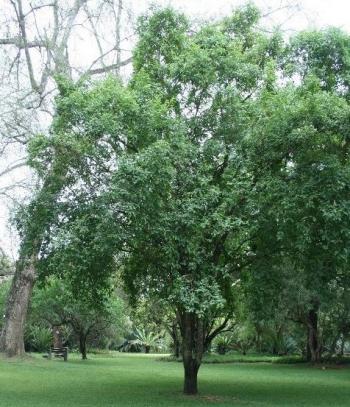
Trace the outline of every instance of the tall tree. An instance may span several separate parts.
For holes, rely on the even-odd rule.
[[[0,37],[0,58],[4,61],[2,75],[3,79],[0,91],[3,102],[0,107],[0,155],[6,158],[7,165],[0,169],[0,177],[5,178],[20,168],[27,167],[26,147],[34,135],[50,127],[54,113],[54,97],[59,91],[59,83],[62,77],[75,79],[114,72],[118,75],[120,68],[130,63],[130,57],[122,52],[124,37],[130,35],[124,28],[128,20],[126,7],[122,0],[110,1],[97,1],[75,0],[71,2],[56,0],[51,2],[19,0],[7,1],[2,5]],[[9,356],[24,353],[23,340],[23,327],[32,286],[36,277],[35,260],[38,256],[43,238],[44,230],[52,214],[52,209],[62,189],[70,183],[66,179],[69,163],[63,159],[57,158],[57,164],[50,165],[50,173],[46,173],[43,182],[39,181],[41,192],[34,194],[35,197],[27,212],[27,224],[22,226],[22,231],[18,262],[6,312],[6,320],[0,341],[0,350],[5,350]],[[81,36],[95,46],[88,57],[75,58]],[[25,186],[20,176],[19,180],[0,189],[0,199],[9,197],[11,191]],[[63,157],[70,148],[61,139],[54,148],[54,155]],[[13,156],[17,157],[11,162]]]
[[[138,153],[127,156],[120,163],[111,193],[112,198],[120,204],[125,215],[125,247],[126,255],[122,259],[124,279],[130,294],[160,297],[176,308],[181,333],[184,370],[184,393],[197,394],[197,377],[212,316],[225,314],[232,302],[232,284],[247,256],[248,249],[246,227],[248,214],[243,203],[252,181],[241,167],[238,146],[244,134],[250,127],[254,113],[252,101],[274,83],[274,58],[278,54],[280,39],[278,35],[266,37],[256,29],[260,14],[254,6],[248,6],[236,11],[231,17],[217,23],[206,25],[195,33],[191,32],[186,18],[168,9],[141,18],[139,28],[140,39],[134,55],[135,73],[131,82],[133,90],[147,95],[152,88],[154,100],[160,100],[165,108],[169,127],[166,132],[154,131],[154,139],[146,140],[139,135]]]
[[[111,159],[111,166],[114,158],[124,147],[124,135],[128,130],[128,120],[133,111],[133,101],[123,89],[119,81],[111,79],[91,92],[78,90],[70,84],[64,81],[60,85],[60,97],[57,107],[58,116],[52,127],[52,133],[49,137],[39,136],[29,144],[30,162],[39,177],[38,191],[31,202],[18,213],[17,219],[21,242],[19,255],[6,309],[5,321],[0,340],[0,348],[10,356],[23,354],[24,350],[23,334],[27,311],[33,286],[38,276],[36,269],[38,258],[49,236],[50,229],[57,221],[60,215],[60,202],[66,200],[79,182],[91,192],[100,179],[100,165],[98,161],[93,166],[90,160],[94,160],[94,152],[98,151],[105,160]],[[82,119],[74,115],[73,105],[85,111],[86,118],[92,111],[101,118],[107,107],[115,106],[108,113],[110,121],[96,123],[95,116],[90,116],[85,127],[80,127],[81,132],[73,132],[76,122]],[[113,132],[113,138],[106,144],[103,137]],[[109,86],[111,80],[114,86]]]
[[[256,227],[253,248],[256,259],[249,279],[255,278],[261,289],[261,283],[266,284],[267,279],[278,284],[278,279],[267,275],[284,275],[283,268],[287,268],[289,272],[288,278],[298,282],[299,287],[294,286],[295,297],[292,301],[297,309],[302,310],[298,318],[304,323],[308,333],[308,347],[312,362],[320,359],[322,345],[320,341],[318,325],[319,310],[329,304],[329,294],[333,284],[346,288],[347,280],[350,212],[349,203],[349,161],[348,126],[349,104],[342,94],[344,88],[323,89],[324,82],[310,73],[299,86],[288,86],[265,99],[264,105],[260,105],[260,117],[246,142],[250,164],[249,168],[255,179],[254,195],[251,195],[256,205]],[[298,302],[298,292],[304,292],[304,297]],[[277,269],[277,274],[270,272]],[[276,284],[276,291],[281,288]]]

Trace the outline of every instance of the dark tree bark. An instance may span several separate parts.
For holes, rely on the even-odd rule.
[[[188,395],[194,395],[198,393],[198,382],[197,378],[198,376],[198,372],[200,365],[193,359],[189,359],[191,360],[184,360],[184,393]]]
[[[206,352],[210,349],[212,341],[221,333],[226,332],[232,331],[232,327],[233,326],[229,327],[229,323],[230,319],[232,316],[231,311],[220,324],[221,325],[215,326],[215,322],[216,318],[214,317],[211,321],[207,321],[204,325],[204,352]]]
[[[18,356],[22,356],[25,354],[24,343],[24,328],[27,315],[28,307],[32,293],[33,287],[36,279],[36,275],[34,261],[29,261],[25,263],[18,262],[8,297],[5,315],[5,322],[1,333],[0,342],[0,351],[4,352],[9,357]]]
[[[340,356],[344,356],[345,340],[345,335],[342,335],[340,348],[339,355]]]
[[[174,320],[171,325],[168,329],[168,331],[172,339],[173,343],[173,352],[175,357],[178,358],[180,357],[181,349],[181,342],[179,336],[178,324],[177,320]]]
[[[262,353],[262,329],[261,324],[257,323],[255,325],[256,336],[255,339],[255,346],[258,352],[258,353]]]
[[[183,359],[184,371],[184,393],[188,395],[194,395],[198,393],[198,389],[197,378],[202,359],[204,348],[204,331],[203,322],[195,313],[189,312],[183,312],[180,316],[181,326]]]
[[[180,357],[180,353],[181,349],[180,342],[178,339],[179,338],[175,338],[173,346],[174,346],[174,356],[178,359]]]
[[[311,309],[308,313],[307,317],[308,339],[307,357],[309,358],[308,360],[314,363],[320,362],[321,352],[321,345],[319,340],[318,329],[318,315],[316,309]]]
[[[87,351],[86,347],[87,335],[84,333],[80,333],[79,336],[79,349],[83,360],[86,360],[87,358]]]

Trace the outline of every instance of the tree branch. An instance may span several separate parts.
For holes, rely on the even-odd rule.
[[[22,37],[18,36],[19,37],[4,38],[0,38],[0,45],[13,45],[20,49],[24,49],[25,47],[30,48],[47,48],[48,44],[46,42],[37,40],[29,41],[25,43]]]
[[[38,86],[35,79],[32,61],[31,58],[28,45],[26,27],[25,21],[25,17],[23,13],[22,0],[17,0],[18,8],[18,12],[16,7],[15,9],[18,16],[18,22],[21,33],[22,39],[24,44],[24,48],[27,65],[31,86],[34,91],[38,91]]]
[[[105,73],[110,72],[128,64],[131,63],[132,59],[133,58],[129,58],[125,60],[120,62],[120,64],[117,64],[117,63],[107,66],[99,68],[93,69],[88,70],[86,73],[88,75],[102,74]]]
[[[21,162],[12,165],[8,167],[0,173],[0,177],[4,176],[4,175],[8,174],[16,169],[23,167],[27,165],[26,161],[19,161]]]

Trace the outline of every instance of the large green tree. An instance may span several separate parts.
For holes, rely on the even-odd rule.
[[[287,86],[276,93],[268,95],[260,106],[260,117],[250,135],[246,139],[247,167],[254,177],[254,189],[251,197],[256,205],[255,226],[253,225],[252,246],[256,259],[250,270],[249,280],[258,284],[256,294],[264,286],[271,290],[271,286],[267,282],[274,284],[275,292],[281,289],[281,282],[286,276],[291,280],[287,285],[294,294],[285,297],[285,308],[294,306],[299,319],[306,326],[308,333],[308,346],[311,361],[319,361],[321,353],[321,344],[318,331],[318,311],[331,303],[334,286],[346,288],[348,283],[350,228],[349,184],[350,176],[348,135],[350,110],[347,100],[341,93],[343,89],[323,89],[323,82],[311,72],[298,86]]]
[[[13,329],[23,323],[31,289],[38,275],[58,274],[70,280],[77,290],[82,289],[97,297],[105,291],[116,262],[130,298],[162,302],[176,313],[176,320],[180,327],[185,377],[183,390],[187,394],[198,393],[197,376],[208,337],[212,339],[225,326],[212,324],[216,320],[228,321],[234,308],[237,283],[240,277],[240,290],[264,303],[278,291],[278,281],[285,277],[289,288],[294,275],[301,286],[303,315],[308,332],[308,346],[313,360],[319,359],[318,315],[335,291],[340,297],[347,281],[349,236],[349,113],[347,83],[347,37],[339,31],[300,34],[285,48],[278,33],[266,37],[259,28],[259,11],[251,5],[237,9],[229,18],[194,28],[185,17],[169,9],[158,10],[139,19],[139,41],[134,53],[134,72],[126,85],[112,78],[95,86],[63,83],[54,126],[50,137],[38,137],[31,145],[31,162],[40,175],[41,189],[19,218],[22,237],[21,254],[10,298],[2,341],[13,355],[21,350],[18,339],[22,333]],[[342,45],[341,52],[334,52],[336,44]]]
[[[232,285],[248,255],[247,230],[249,212],[244,204],[246,195],[250,189],[251,181],[242,167],[238,146],[246,131],[252,124],[255,113],[253,100],[273,86],[275,59],[281,46],[278,34],[267,39],[257,28],[259,14],[256,8],[249,6],[238,10],[230,17],[217,23],[206,25],[193,34],[185,17],[166,9],[140,19],[139,31],[140,40],[134,54],[135,71],[130,85],[133,90],[149,97],[151,88],[153,100],[160,100],[163,106],[167,128],[162,132],[155,128],[153,139],[146,140],[139,134],[138,152],[122,158],[109,196],[120,205],[125,217],[123,227],[125,238],[124,247],[126,254],[120,257],[123,277],[130,295],[160,298],[175,308],[181,331],[183,360],[185,373],[184,393],[197,394],[197,376],[208,336],[212,338],[221,330],[213,330],[213,317],[229,315],[233,301]]]
[[[53,265],[62,261],[71,279],[80,281],[83,273],[86,281],[101,281],[115,258],[120,265],[125,285],[131,296],[162,300],[176,310],[176,317],[180,327],[185,374],[184,391],[188,394],[197,394],[197,375],[205,347],[228,323],[234,301],[232,284],[249,256],[249,209],[244,205],[252,180],[246,173],[239,152],[240,142],[252,124],[256,113],[254,100],[273,87],[276,78],[274,73],[281,42],[279,35],[265,37],[258,28],[259,12],[255,7],[247,6],[236,11],[232,16],[217,23],[205,25],[194,34],[186,17],[167,8],[141,18],[139,25],[139,42],[134,53],[134,73],[128,85],[124,87],[111,79],[91,90],[80,86],[75,90],[68,87],[67,96],[59,100],[56,122],[63,135],[80,141],[85,148],[68,167],[73,180],[71,187],[62,189],[56,217],[47,224],[45,239],[40,242],[41,264]],[[51,150],[50,145],[37,151],[33,163],[39,168],[47,168],[46,158]],[[104,266],[99,268],[99,258]]]
[[[50,278],[46,283],[44,287],[36,287],[34,291],[30,311],[30,321],[31,326],[44,326],[54,331],[59,330],[64,326],[69,326],[77,339],[80,352],[83,359],[87,359],[87,342],[98,335],[100,337],[107,334],[111,329],[118,335],[123,336],[126,325],[126,319],[124,302],[114,294],[107,296],[97,304],[91,303],[87,297],[75,295],[70,282],[55,278]]]

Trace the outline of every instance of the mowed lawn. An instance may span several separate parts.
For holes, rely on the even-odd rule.
[[[200,395],[195,397],[187,397],[181,394],[182,382],[182,363],[158,361],[159,356],[117,354],[113,357],[90,356],[88,361],[81,361],[76,357],[71,357],[67,364],[60,360],[48,361],[39,356],[22,361],[9,361],[0,358],[0,407],[101,406],[209,406],[322,406],[333,407],[350,406],[350,368],[330,368],[324,369],[298,365],[283,365],[263,363],[246,363],[205,364],[201,367],[199,377]]]

